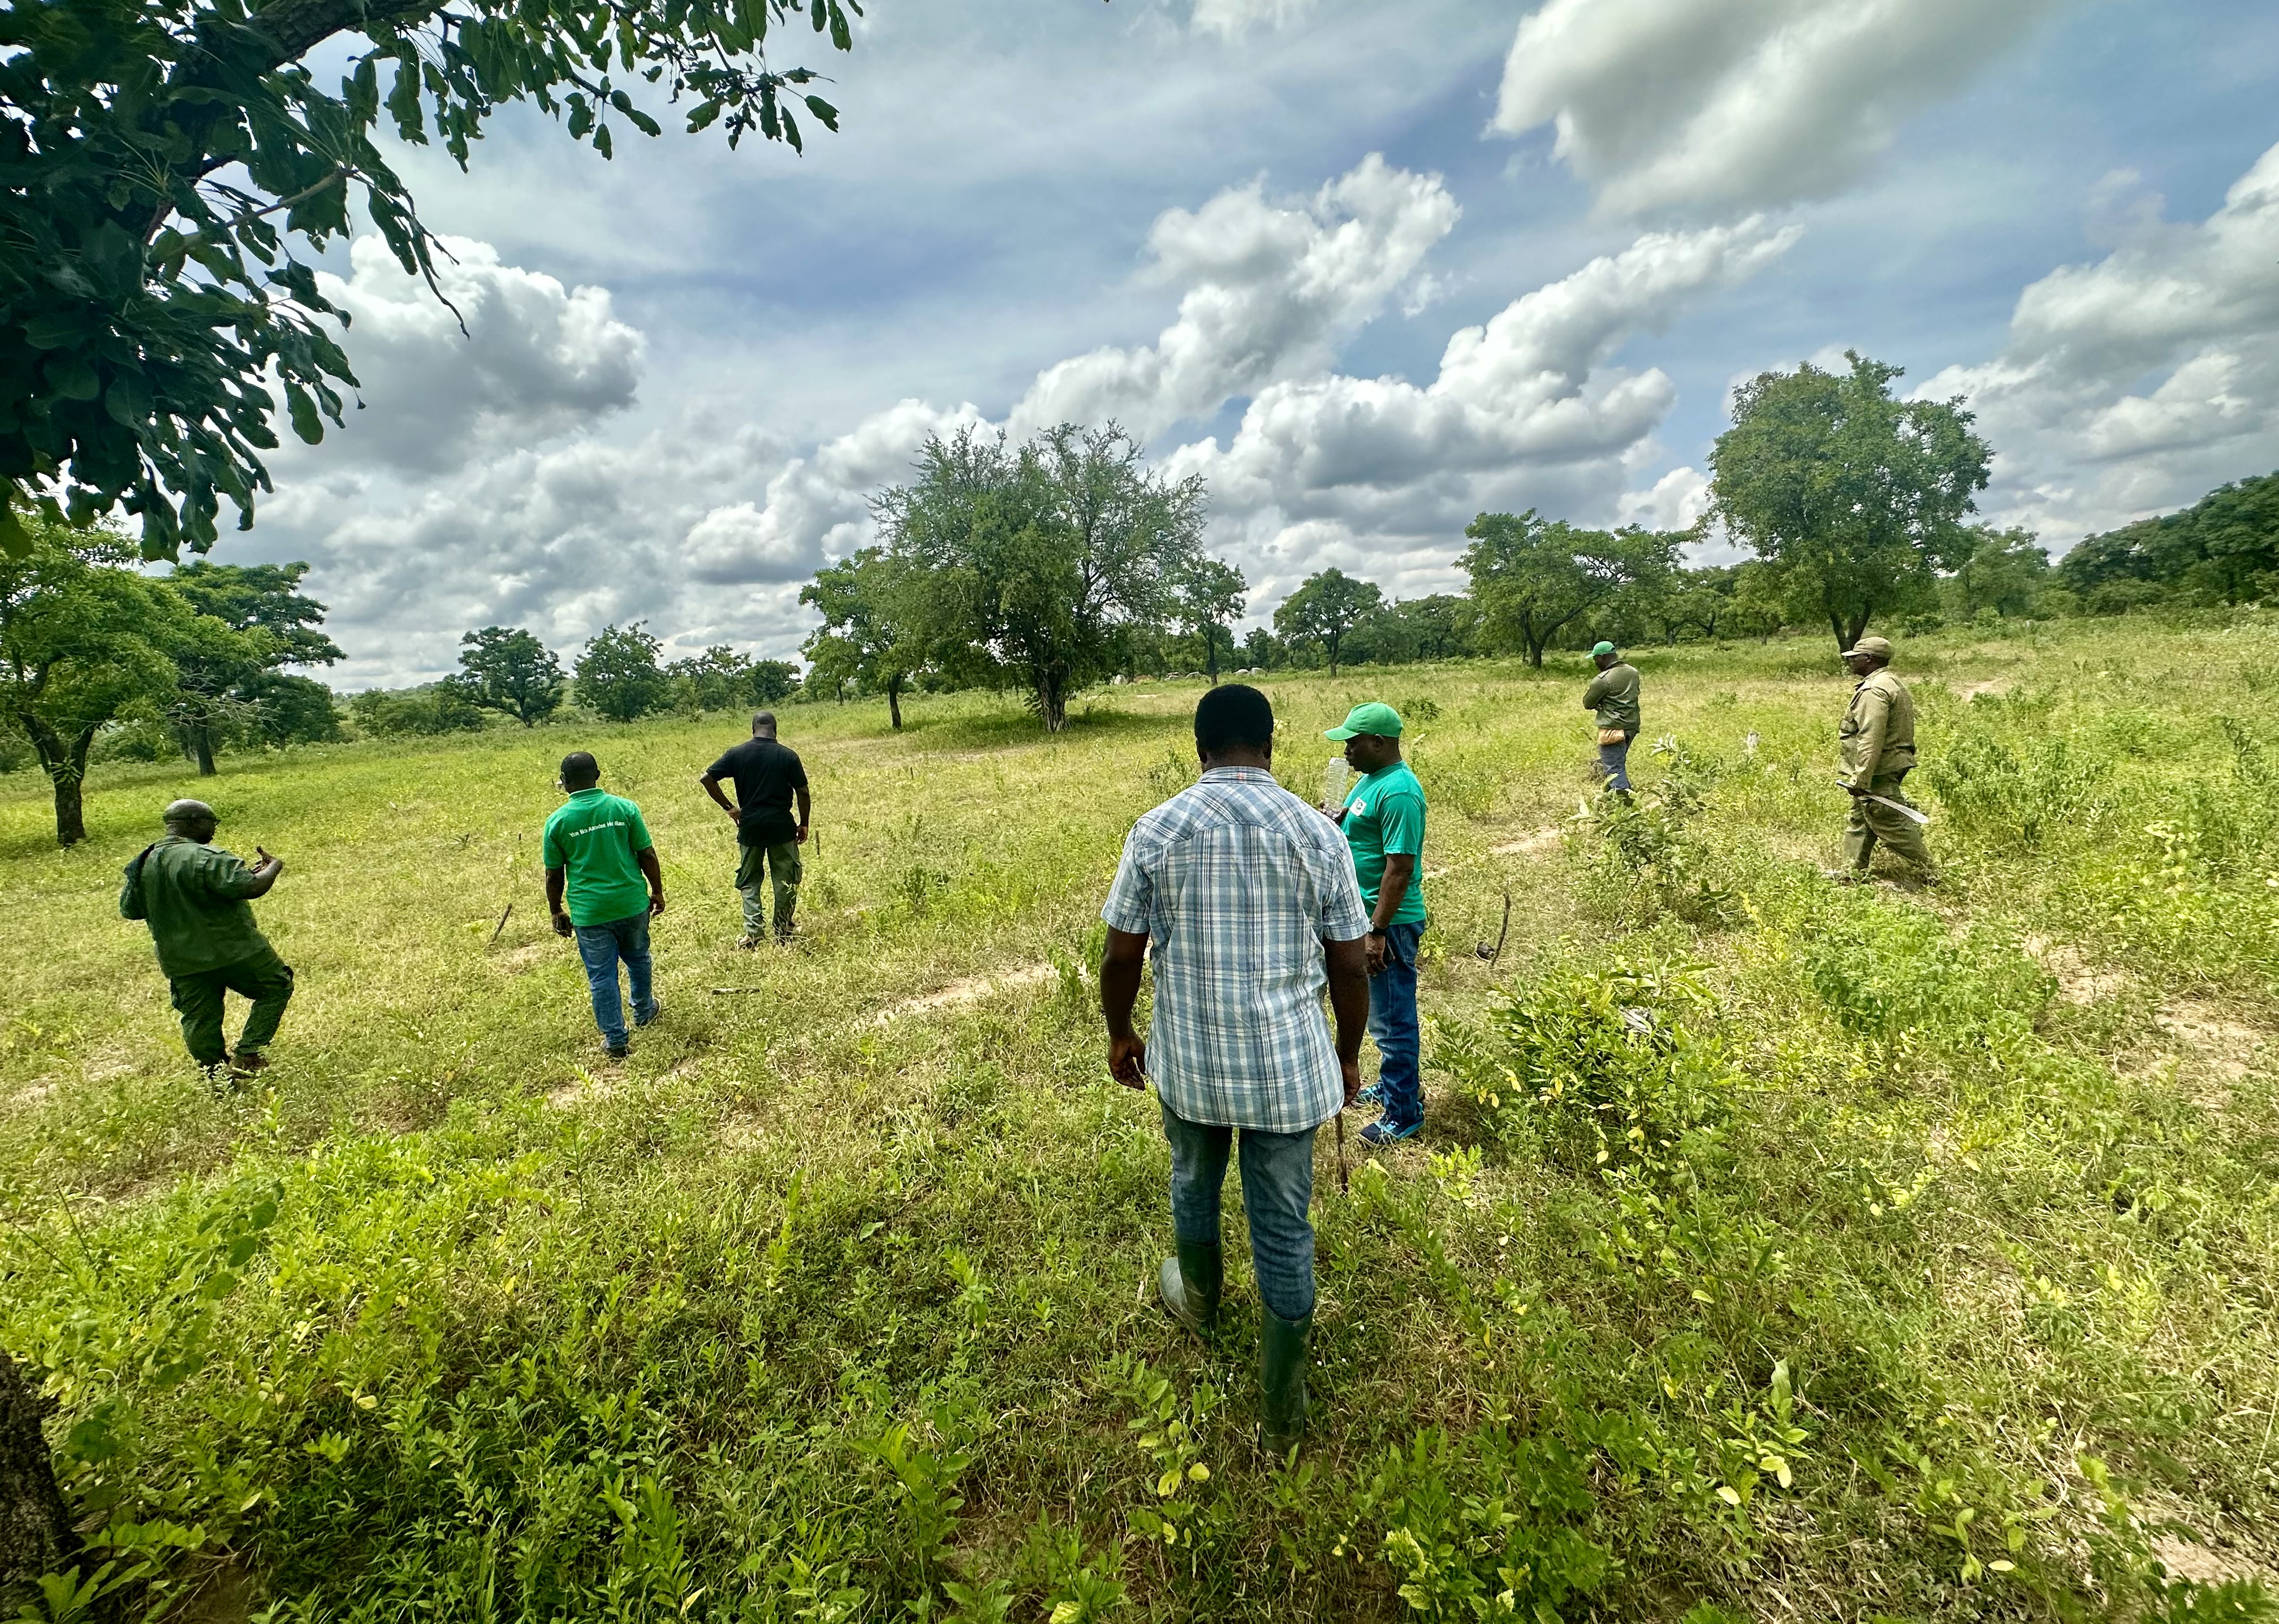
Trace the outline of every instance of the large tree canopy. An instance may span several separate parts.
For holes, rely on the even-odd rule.
[[[2094,611],[2123,609],[2173,594],[2189,601],[2233,604],[2279,597],[2279,472],[2223,485],[2185,509],[2083,539],[2057,566],[2066,584]]]
[[[1900,401],[1890,392],[1901,370],[1847,351],[1851,372],[1839,376],[1804,364],[1794,373],[1764,372],[1734,391],[1733,427],[1719,437],[1711,455],[1714,513],[1779,572],[1799,610],[1823,619],[1843,648],[1852,647],[1876,614],[1898,609],[1930,593],[1937,571],[1954,569],[1973,553],[1979,539],[1962,521],[1988,482],[1991,449],[1970,428],[1974,417],[1958,402]]]
[[[1532,509],[1522,514],[1479,514],[1464,532],[1472,543],[1459,561],[1469,577],[1482,642],[1492,647],[1516,648],[1532,666],[1539,667],[1550,641],[1576,621],[1642,581],[1665,579],[1673,569],[1679,536],[1628,528],[1614,532],[1577,529],[1562,521],[1546,521]]]
[[[814,676],[838,694],[849,679],[885,693],[893,727],[902,727],[901,697],[909,680],[925,664],[927,617],[912,590],[925,578],[908,561],[874,546],[821,570],[800,592],[800,603],[817,608],[824,620],[804,642]]]
[[[356,381],[311,265],[297,256],[348,234],[357,205],[409,272],[433,277],[436,245],[372,135],[383,119],[403,142],[438,141],[461,166],[497,107],[531,100],[606,157],[616,129],[660,130],[634,94],[682,106],[690,132],[720,122],[733,147],[747,133],[801,145],[794,104],[835,129],[835,109],[802,90],[812,71],[772,69],[764,51],[770,29],[802,18],[848,50],[849,0],[13,0],[0,11],[0,548],[20,556],[32,543],[15,510],[34,497],[83,523],[118,506],[140,516],[145,558],[211,547],[221,499],[249,526],[280,394],[295,433],[314,443]],[[301,60],[327,41],[344,50],[349,71],[329,92]]]
[[[931,658],[955,677],[1022,687],[1049,732],[1064,727],[1068,696],[1111,670],[1119,635],[1128,631],[1161,631],[1178,616],[1179,586],[1197,566],[1206,496],[1199,477],[1175,483],[1144,467],[1138,441],[1114,425],[1095,431],[1064,424],[1017,447],[1002,433],[930,440],[918,455],[918,480],[876,498],[873,508],[890,555],[914,573],[910,601],[924,614],[923,639]]]
[[[1274,631],[1287,643],[1316,642],[1323,647],[1331,677],[1337,674],[1344,640],[1355,625],[1383,607],[1383,590],[1375,583],[1346,575],[1341,570],[1331,566],[1307,578],[1278,606],[1273,616]]]
[[[81,790],[91,746],[101,729],[130,707],[165,703],[178,693],[178,660],[227,666],[241,655],[240,645],[265,634],[234,631],[215,617],[196,614],[180,595],[128,567],[134,547],[106,532],[76,532],[36,519],[27,526],[30,544],[19,555],[0,555],[0,722],[28,739],[52,786],[58,841],[66,846],[85,838]]]

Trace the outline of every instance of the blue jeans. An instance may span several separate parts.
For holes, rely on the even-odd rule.
[[[1423,925],[1422,922],[1394,923],[1387,928],[1385,968],[1370,977],[1369,1030],[1380,1053],[1379,1084],[1385,1120],[1395,1126],[1407,1127],[1423,1122],[1416,957]]]
[[[1626,758],[1632,739],[1627,734],[1619,743],[1599,745],[1598,770],[1608,789],[1627,793],[1632,789],[1626,772]]]
[[[1309,1216],[1316,1129],[1285,1134],[1245,1128],[1239,1130],[1241,1182],[1258,1291],[1266,1306],[1285,1321],[1300,1321],[1313,1314],[1316,1300],[1314,1233]],[[1172,1162],[1170,1193],[1175,1231],[1181,1240],[1219,1245],[1221,1194],[1235,1129],[1189,1122],[1164,1105],[1162,1115]]]
[[[618,966],[621,958],[626,969],[636,1021],[646,1024],[658,1011],[652,990],[652,961],[649,945],[649,915],[645,910],[632,916],[574,929],[577,944],[588,979],[595,1021],[609,1048],[624,1048],[628,1041],[618,986]]]

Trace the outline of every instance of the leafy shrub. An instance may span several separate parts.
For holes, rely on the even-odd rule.
[[[1714,1126],[1726,1115],[1736,1076],[1721,1044],[1690,1031],[1679,1015],[1706,1014],[1713,998],[1697,967],[1618,967],[1600,975],[1574,967],[1555,968],[1521,990],[1498,993],[1488,1019],[1478,1028],[1454,1022],[1436,1025],[1435,1064],[1446,1069],[1507,1131],[1532,1130],[1569,1166],[1661,1165],[1688,1134]]]
[[[1999,1044],[2022,1039],[2054,992],[2055,980],[2006,936],[1976,925],[1957,938],[1933,912],[1863,893],[1831,901],[1801,932],[1800,958],[1808,984],[1846,1028],[1876,1043]]]
[[[1964,731],[1948,749],[1919,770],[1938,796],[1941,809],[1952,824],[1994,851],[2037,851],[2062,832],[2088,829],[2107,810],[2108,761],[2085,752],[2062,734],[2039,736],[2015,748],[1988,732]]]
[[[484,724],[483,715],[459,683],[449,680],[406,691],[372,690],[355,695],[349,701],[349,712],[361,733],[375,737],[429,736],[464,731],[479,731]]]
[[[1715,771],[1695,761],[1674,739],[1657,741],[1652,753],[1665,764],[1660,781],[1628,798],[1605,793],[1586,805],[1584,823],[1599,839],[1592,865],[1595,887],[1611,912],[1630,923],[1644,925],[1669,914],[1696,924],[1722,924],[1732,910],[1732,895],[1716,874],[1712,855],[1694,825],[1708,805]]]

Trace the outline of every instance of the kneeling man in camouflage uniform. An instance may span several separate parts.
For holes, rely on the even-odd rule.
[[[283,869],[282,862],[256,846],[258,865],[249,868],[237,855],[211,845],[219,823],[211,808],[200,801],[182,800],[170,803],[162,815],[166,835],[138,855],[127,868],[119,904],[122,917],[148,922],[191,1058],[211,1076],[227,1061],[232,1075],[246,1076],[265,1066],[265,1046],[275,1034],[294,990],[294,975],[257,926],[249,903],[268,892]],[[233,1058],[228,1053],[222,1021],[226,991],[253,1000]]]
[[[1914,705],[1907,688],[1887,669],[1895,652],[1887,639],[1864,636],[1843,658],[1860,680],[1839,730],[1840,781],[1853,798],[1844,843],[1849,870],[1831,870],[1829,877],[1853,881],[1867,877],[1872,854],[1879,841],[1930,880],[1937,877],[1920,825],[1883,801],[1908,806],[1903,793],[1903,778],[1916,764]]]

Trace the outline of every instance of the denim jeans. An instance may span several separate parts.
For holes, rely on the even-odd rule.
[[[1370,977],[1369,1030],[1380,1053],[1379,1084],[1385,1119],[1395,1126],[1406,1127],[1423,1122],[1416,956],[1423,926],[1422,922],[1394,923],[1387,928],[1385,968]]]
[[[1608,789],[1628,793],[1631,787],[1626,770],[1626,759],[1632,738],[1626,735],[1620,742],[1613,744],[1602,744],[1599,746],[1598,770]]]
[[[597,924],[576,926],[575,934],[579,954],[587,972],[596,1023],[609,1048],[625,1047],[627,1037],[618,985],[618,966],[621,958],[626,969],[636,1022],[647,1023],[658,1011],[652,990],[652,961],[649,945],[649,915],[646,912]]]
[[[1220,1245],[1221,1194],[1232,1139],[1239,1130],[1242,1193],[1248,1221],[1255,1273],[1261,1298],[1268,1308],[1285,1321],[1301,1321],[1313,1313],[1316,1298],[1314,1233],[1309,1216],[1316,1129],[1285,1134],[1189,1122],[1164,1105],[1162,1115],[1171,1153],[1170,1196],[1175,1230],[1181,1240]]]

